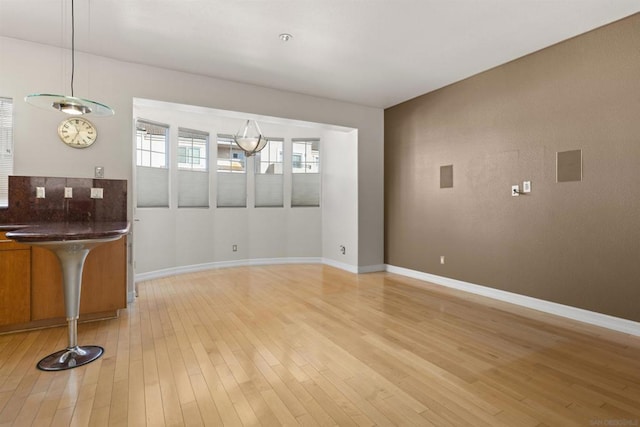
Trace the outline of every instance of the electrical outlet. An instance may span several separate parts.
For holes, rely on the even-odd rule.
[[[73,188],[71,187],[65,187],[64,190],[64,198],[72,198],[73,196]]]
[[[443,255],[444,256],[440,256],[440,264],[445,264],[445,256]]]
[[[515,197],[520,195],[519,186],[520,185],[512,185],[512,190],[511,195]]]
[[[39,198],[44,199],[45,197],[45,187],[36,187],[36,198]]]
[[[104,167],[100,166],[96,166],[94,169],[94,177],[98,179],[100,179],[104,178]]]
[[[346,254],[346,247],[344,245],[340,245],[339,248],[340,253],[344,255]]]
[[[103,199],[103,188],[91,188],[91,190],[90,197],[93,199]]]
[[[238,246],[234,244],[233,246],[232,244],[232,250],[233,252],[237,252],[238,247],[236,247]]]

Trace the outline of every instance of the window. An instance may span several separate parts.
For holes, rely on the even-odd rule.
[[[136,166],[137,207],[169,207],[169,182],[168,159],[168,126],[140,119],[136,123]]]
[[[269,138],[267,143],[263,150],[255,155],[256,174],[255,177],[255,207],[283,207],[283,188],[284,140],[279,138]]]
[[[245,173],[246,158],[244,152],[235,143],[232,135],[218,135],[217,148],[217,168],[218,172]]]
[[[0,207],[4,207],[8,206],[8,178],[13,172],[13,106],[12,99],[0,97]]]
[[[320,175],[319,170],[320,164],[319,139],[294,139],[292,141],[292,199],[291,203],[293,207],[312,206],[320,206]]]
[[[233,136],[227,135],[217,135],[217,207],[246,207],[247,191],[246,168],[246,158],[243,151],[234,143]]]
[[[319,139],[307,139],[305,140],[293,139],[292,146],[292,171],[294,174],[299,173],[319,173]]]
[[[136,127],[137,166],[160,168],[168,168],[168,163],[167,158],[168,126],[156,124],[139,120]]]
[[[177,161],[178,165],[178,207],[209,207],[208,140],[209,142],[209,134],[201,131],[179,128],[178,133]]]
[[[198,171],[208,171],[208,146],[209,134],[201,131],[179,128],[178,143],[178,165],[179,169],[184,169]]]

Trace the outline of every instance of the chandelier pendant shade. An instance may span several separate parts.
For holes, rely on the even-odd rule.
[[[234,136],[234,141],[245,153],[248,157],[262,150],[267,145],[267,138],[262,133],[257,122],[254,120],[247,120],[245,124]]]
[[[30,104],[41,108],[48,109],[52,108],[67,114],[72,115],[111,116],[115,113],[112,108],[104,104],[94,101],[77,97],[74,96],[75,51],[75,28],[74,5],[74,0],[71,0],[71,17],[72,29],[71,52],[72,63],[71,72],[71,96],[65,95],[47,94],[39,93],[27,95],[24,100]]]

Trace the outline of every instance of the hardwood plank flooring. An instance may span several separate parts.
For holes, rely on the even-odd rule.
[[[356,275],[321,265],[247,267],[213,270],[138,283],[139,298],[116,319],[79,325],[79,343],[104,346],[105,356],[86,366],[63,372],[41,372],[34,367],[39,359],[65,346],[66,329],[58,328],[0,335],[0,426],[172,426],[247,425],[372,426],[410,425],[431,426],[640,426],[640,338],[631,336],[388,273]]]

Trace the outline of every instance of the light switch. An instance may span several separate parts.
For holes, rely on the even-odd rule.
[[[67,198],[72,198],[73,196],[73,188],[71,187],[65,187],[64,190],[64,197]]]
[[[40,198],[44,199],[45,197],[45,187],[36,187],[36,198]]]
[[[526,193],[530,193],[531,191],[531,181],[524,181],[523,184],[523,192]]]
[[[102,199],[103,197],[103,188],[91,188],[91,198],[94,199]]]

